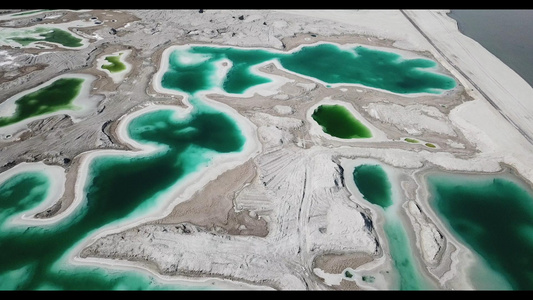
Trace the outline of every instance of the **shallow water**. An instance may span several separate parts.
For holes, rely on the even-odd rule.
[[[424,278],[414,255],[416,249],[412,249],[410,239],[406,231],[405,226],[401,221],[399,216],[399,212],[391,208],[385,210],[386,221],[384,225],[384,231],[385,231],[390,250],[390,254],[396,269],[399,275],[399,285],[398,290],[431,290],[435,288],[428,280]]]

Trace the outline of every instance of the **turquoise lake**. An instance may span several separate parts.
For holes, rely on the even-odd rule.
[[[493,271],[502,275],[512,290],[533,290],[533,192],[525,185],[509,178],[497,176],[479,176],[436,174],[428,178],[430,196],[430,203],[434,209],[442,218],[453,232],[471,249],[485,259]],[[484,282],[478,282],[482,289],[489,289],[491,285]]]

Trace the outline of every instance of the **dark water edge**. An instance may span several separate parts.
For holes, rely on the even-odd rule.
[[[448,16],[457,21],[459,31],[463,34],[475,40],[504,63],[516,72],[520,76],[531,86],[533,86],[533,37],[530,30],[533,28],[533,9],[480,9],[476,10],[468,9],[460,9],[458,10],[450,10]]]

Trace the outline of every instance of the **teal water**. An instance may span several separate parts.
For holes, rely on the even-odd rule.
[[[507,178],[495,176],[441,175],[433,175],[428,177],[428,181],[430,196],[430,204],[443,218],[454,233],[470,248],[484,258],[490,267],[505,278],[513,290],[533,290],[533,203],[532,190]]]
[[[434,288],[432,284],[424,278],[417,266],[419,264],[413,256],[414,251],[411,247],[411,242],[399,215],[397,201],[393,196],[391,183],[385,170],[379,164],[363,164],[354,168],[353,177],[357,187],[365,200],[382,208],[384,211],[385,220],[384,229],[389,246],[390,254],[394,264],[399,280],[397,290],[428,290]]]
[[[161,82],[162,86],[169,89],[179,90],[191,94],[201,91],[209,90],[216,87],[220,87],[226,92],[236,94],[242,94],[248,89],[257,85],[270,82],[269,78],[256,74],[252,71],[252,67],[256,65],[275,58],[276,56],[273,52],[259,49],[245,49],[225,47],[224,48],[214,47],[194,46],[188,50],[174,50],[169,56],[169,67],[163,76]],[[219,83],[214,75],[218,68],[217,63],[224,59],[228,59],[232,62],[232,66],[226,75],[223,83]],[[183,61],[183,57],[190,58],[191,61]]]
[[[0,228],[10,217],[36,207],[39,203],[45,199],[49,188],[49,180],[47,176],[39,172],[27,172],[12,176],[9,180],[0,185]]]
[[[370,87],[382,89],[401,94],[422,93],[439,94],[443,91],[452,89],[457,86],[455,80],[447,76],[433,72],[433,68],[437,65],[434,61],[427,59],[406,59],[395,53],[377,50],[361,46],[354,47],[349,50],[339,48],[333,44],[321,44],[314,47],[304,47],[292,55],[286,55],[280,59],[281,65],[287,69],[294,72],[316,78],[329,84],[344,83],[359,84]]]
[[[26,46],[32,43],[45,41],[46,42],[56,43],[66,47],[70,47],[75,48],[83,46],[82,39],[76,37],[69,32],[58,28],[46,27],[39,27],[31,29],[22,29],[19,31],[15,31],[11,36],[7,36],[6,39],[15,41],[16,42],[23,46]]]
[[[169,67],[161,79],[162,87],[186,93],[193,108],[190,114],[182,118],[178,117],[173,110],[163,109],[145,113],[134,118],[128,125],[127,132],[132,139],[142,144],[157,146],[157,151],[143,155],[100,155],[90,162],[88,180],[84,184],[83,204],[72,215],[51,226],[21,226],[0,229],[0,289],[15,290],[57,289],[64,290],[163,289],[185,289],[177,285],[163,284],[151,277],[140,273],[106,269],[95,267],[72,265],[65,261],[66,254],[87,238],[106,225],[130,218],[139,218],[162,199],[165,193],[179,185],[188,175],[201,169],[213,158],[225,153],[241,152],[246,141],[235,121],[227,115],[206,104],[198,93],[221,87],[225,92],[237,94],[272,80],[254,72],[251,68],[273,58],[279,59],[282,65],[296,65],[295,58],[302,54],[279,53],[256,49],[241,49],[197,46],[188,50],[174,51],[169,57]],[[444,87],[451,88],[450,77],[422,71],[423,65],[413,64],[417,70],[404,69],[408,74],[396,73],[396,77],[410,78],[410,73],[419,73],[440,79],[422,83],[415,92],[429,91],[434,92]],[[6,207],[21,207],[15,209],[28,209],[26,202],[36,203],[45,198],[36,197],[29,201],[23,192],[27,187],[17,192],[6,192],[0,195],[0,203],[5,203]],[[341,54],[339,61],[356,55],[344,55],[342,49],[332,45],[317,45],[319,49],[334,56]],[[230,59],[232,66],[223,78],[216,74],[220,67],[221,60]],[[1,184],[0,189],[13,190],[17,182],[8,179]],[[317,69],[305,75],[321,76],[325,71],[333,71],[315,64]],[[25,184],[46,189],[46,181],[42,178]],[[384,59],[380,63],[397,64],[401,62]],[[340,79],[351,74],[340,74]],[[440,81],[449,82],[443,86]],[[378,72],[371,76],[380,76]],[[424,61],[427,66],[432,64]]]
[[[456,81],[452,78],[435,72],[436,62],[428,59],[406,59],[395,53],[376,50],[361,46],[345,49],[333,44],[324,43],[310,46],[304,46],[300,50],[290,53],[284,53],[260,49],[249,49],[225,47],[192,46],[188,48],[180,48],[173,51],[169,56],[169,68],[162,77],[162,86],[169,89],[174,89],[193,94],[199,91],[218,87],[228,93],[240,94],[252,87],[265,83],[272,82],[269,78],[253,71],[253,67],[272,60],[277,60],[283,68],[296,73],[318,79],[328,84],[358,84],[402,94],[421,93],[430,93],[437,94],[456,87]],[[220,79],[213,76],[214,72],[218,69],[218,64],[224,59],[228,59],[233,63],[224,78]]]
[[[417,249],[412,249],[410,239],[407,233],[404,225],[399,218],[397,211],[391,208],[385,210],[386,222],[385,220],[384,229],[390,249],[390,254],[394,263],[394,265],[399,275],[399,285],[398,290],[408,291],[419,290],[431,290],[435,289],[434,285],[425,279],[418,268],[418,263],[413,256],[413,254]]]

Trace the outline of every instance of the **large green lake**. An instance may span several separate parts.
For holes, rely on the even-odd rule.
[[[83,78],[60,78],[48,85],[35,91],[20,97],[14,102],[15,110],[13,114],[9,116],[4,116],[0,117],[0,127],[8,126],[33,117],[42,116],[63,110],[77,110],[82,108],[72,104],[79,94],[84,80]]]
[[[27,46],[34,43],[41,42],[45,42],[54,43],[64,47],[73,48],[78,48],[83,46],[83,40],[80,38],[75,36],[68,31],[59,28],[51,27],[46,27],[38,27],[15,29],[7,30],[0,34],[0,41],[3,40],[7,42],[13,41],[22,46]]]

